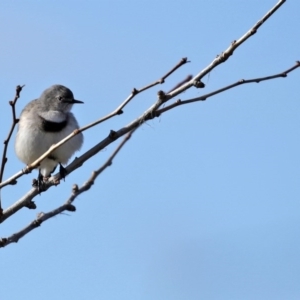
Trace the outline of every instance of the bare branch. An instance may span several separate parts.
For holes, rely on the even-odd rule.
[[[36,218],[36,219],[29,223],[26,227],[19,231],[6,238],[0,238],[0,247],[4,247],[12,243],[16,243],[23,237],[30,232],[38,227],[44,222],[49,219],[65,211],[69,211],[72,212],[76,211],[76,207],[72,204],[77,197],[82,193],[90,189],[93,184],[98,176],[108,167],[112,165],[113,160],[126,143],[131,137],[135,130],[132,130],[126,135],[122,141],[106,161],[99,169],[95,170],[87,181],[83,184],[81,188],[80,188],[75,184],[72,189],[72,192],[69,198],[64,204],[53,210],[47,213],[39,213]]]
[[[122,136],[134,129],[139,127],[146,121],[154,118],[176,106],[203,100],[216,94],[241,84],[246,83],[268,80],[280,77],[284,77],[287,73],[292,71],[297,68],[299,63],[295,66],[283,73],[271,76],[244,81],[240,81],[234,84],[200,97],[183,101],[178,100],[177,102],[159,110],[160,106],[183,91],[192,86],[203,87],[203,83],[200,81],[202,77],[218,65],[228,59],[234,50],[253,34],[285,1],[279,1],[277,5],[272,8],[262,19],[243,36],[239,40],[234,42],[222,55],[222,60],[220,55],[213,62],[190,81],[181,85],[167,94],[162,91],[158,91],[158,97],[155,103],[148,108],[141,116],[127,125],[117,131],[111,130],[110,134],[104,139],[78,158],[75,159],[66,169],[67,173],[69,174],[81,166],[86,161],[110,144]],[[46,153],[35,162],[28,167],[4,182],[0,184],[0,188],[8,184],[13,180],[21,176],[25,172],[29,172],[33,168],[51,152],[64,143],[74,135],[81,131],[85,130],[108,119],[113,114],[116,112],[121,113],[121,109],[128,103],[137,92],[134,88],[133,94],[126,99],[115,111],[103,118],[91,124],[79,129],[56,145],[51,147]],[[38,193],[37,189],[33,188],[23,197],[4,211],[2,216],[0,216],[0,223],[5,220],[23,207],[34,208],[35,204],[31,201]],[[61,178],[59,172],[51,177],[45,185],[45,190],[54,185],[57,185]],[[179,63],[169,72],[162,78],[163,80],[183,64]],[[158,81],[142,89],[144,90],[156,84],[161,83]]]

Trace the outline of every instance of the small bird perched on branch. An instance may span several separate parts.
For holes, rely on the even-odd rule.
[[[79,128],[77,121],[74,116],[70,111],[73,104],[84,103],[81,101],[75,100],[72,91],[66,87],[61,85],[54,85],[44,91],[39,98],[28,103],[21,113],[15,143],[15,150],[17,155],[20,160],[28,165],[32,163],[48,150],[52,145],[57,143],[70,134],[75,130]],[[66,164],[73,154],[80,149],[83,143],[83,134],[80,132],[61,146],[52,152],[48,157],[40,162],[39,169],[38,185],[42,184],[45,178],[49,177],[54,171],[58,164],[60,165],[60,173],[63,178],[66,174],[62,164]]]

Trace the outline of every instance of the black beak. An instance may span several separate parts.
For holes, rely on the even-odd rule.
[[[72,99],[74,98],[62,98],[60,101],[64,103],[75,104],[79,104],[84,103],[83,101]]]
[[[85,102],[82,101],[73,99],[71,103],[74,104],[82,104]]]

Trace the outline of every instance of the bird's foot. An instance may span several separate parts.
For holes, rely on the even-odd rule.
[[[40,172],[39,170],[38,178],[33,180],[32,186],[37,188],[39,193],[39,194],[43,191],[45,191],[45,183],[48,181],[48,177],[44,177]]]
[[[61,179],[65,179],[66,175],[67,175],[67,171],[66,168],[63,167],[62,164],[59,163],[60,166],[59,171],[61,178]]]

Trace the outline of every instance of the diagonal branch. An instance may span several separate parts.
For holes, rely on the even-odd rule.
[[[107,168],[112,165],[113,161],[116,156],[131,137],[135,130],[132,130],[126,135],[122,141],[102,166],[98,169],[92,172],[92,174],[90,177],[80,188],[75,184],[72,189],[72,193],[69,198],[64,204],[53,210],[46,213],[39,213],[36,218],[36,219],[31,222],[25,227],[21,230],[17,232],[6,238],[0,238],[0,247],[4,247],[12,243],[17,243],[20,239],[33,230],[39,227],[42,223],[55,216],[62,213],[62,212],[67,211],[74,212],[77,208],[72,204],[79,195],[84,192],[90,189],[99,175]]]

